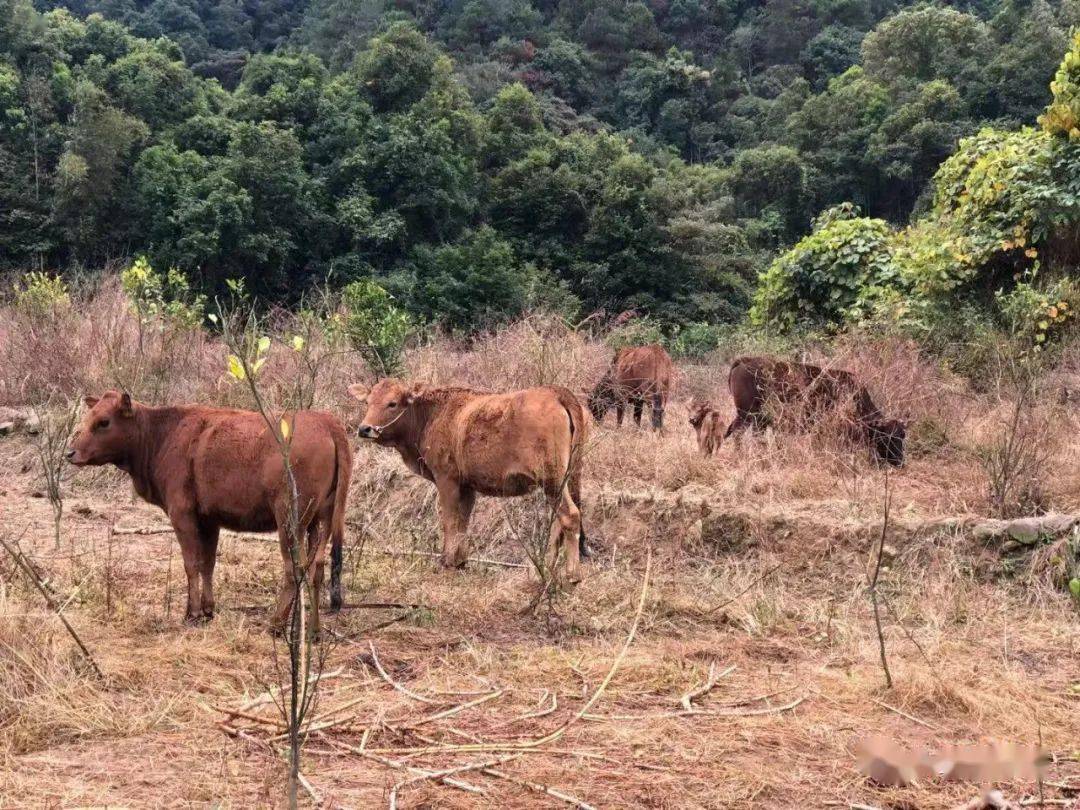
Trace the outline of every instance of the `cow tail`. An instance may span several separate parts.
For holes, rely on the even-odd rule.
[[[570,458],[567,484],[571,497],[579,510],[583,512],[581,489],[584,453],[589,431],[589,418],[580,402],[568,389],[556,389],[560,403],[566,412],[569,419],[571,437]],[[587,541],[582,517],[579,532],[579,553],[582,558],[587,558],[592,556],[587,546]]]
[[[341,430],[334,436],[336,462],[334,492],[334,504],[332,513],[330,530],[331,546],[331,573],[330,602],[331,610],[336,611],[341,609],[343,605],[341,582],[346,505],[351,478],[352,464],[352,454],[350,444]]]

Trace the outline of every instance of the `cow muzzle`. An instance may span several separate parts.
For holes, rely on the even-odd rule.
[[[358,429],[358,436],[363,439],[375,440],[381,437],[382,429],[374,425],[361,425]]]

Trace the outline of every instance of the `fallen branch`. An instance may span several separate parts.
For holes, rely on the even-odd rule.
[[[238,708],[242,711],[248,711],[266,703],[272,701],[276,698],[275,692],[279,692],[283,691],[283,687],[279,686],[272,686],[262,694],[247,701]],[[309,687],[319,682],[343,676],[345,674],[344,667],[340,667],[330,672],[316,673],[309,677],[307,686]]]
[[[730,598],[719,604],[700,613],[699,616],[708,616],[732,603],[747,593],[755,586],[777,570],[782,567],[783,563],[778,563],[765,571],[742,590]]]
[[[94,658],[87,647],[57,605],[32,566],[17,548],[12,548],[3,537],[0,537],[0,544],[35,587],[42,595],[47,605],[60,620],[99,679],[104,677]]]
[[[113,529],[113,535],[154,535],[170,533],[174,532],[174,528],[170,526],[164,526],[162,527],[150,527],[130,528],[126,529],[120,528]]]
[[[555,789],[550,786],[513,777],[505,773],[487,767],[479,772],[505,780],[533,791],[553,797],[583,810],[595,810],[595,808],[578,798]]]
[[[451,716],[465,710],[487,702],[497,698],[506,692],[505,687],[469,701],[425,717],[401,727],[407,729],[415,728],[428,723]]]
[[[397,691],[417,701],[429,704],[437,704],[441,702],[419,694],[412,691],[403,685],[394,680],[386,671],[379,660],[373,641],[369,641],[369,648],[371,652],[372,662],[380,676]]]
[[[487,761],[470,763],[439,771],[422,774],[398,783],[391,790],[389,800],[389,806],[391,810],[396,810],[398,792],[412,785],[431,780],[438,780],[465,772],[485,769],[511,761],[520,757],[520,754],[513,754]]]
[[[896,707],[874,698],[869,698],[872,702],[920,725],[931,730],[938,731],[941,730],[932,724],[922,720]]]
[[[711,662],[707,679],[705,683],[683,695],[680,702],[686,711],[693,711],[692,700],[708,693],[717,683],[721,679],[725,677],[737,668],[734,666],[730,666],[718,674],[715,672],[715,662]]]
[[[584,715],[584,719],[601,722],[608,721],[623,721],[646,720],[680,717],[739,717],[760,716],[780,713],[794,709],[807,699],[803,696],[789,703],[779,706],[760,709],[734,710],[709,710],[694,708],[688,710],[684,709],[666,712],[619,715],[600,715],[590,714]]]
[[[550,692],[551,700],[551,705],[543,709],[538,709],[496,724],[493,729],[501,728],[519,722],[530,719],[546,716],[555,712],[558,707],[557,692]],[[541,705],[549,694],[546,689],[544,694],[539,702]]]
[[[651,546],[648,550],[642,585],[634,618],[627,636],[619,652],[616,656],[606,676],[586,703],[572,716],[561,725],[543,737],[524,742],[514,743],[483,743],[449,746],[434,746],[405,748],[371,749],[381,753],[414,754],[495,751],[514,751],[534,749],[561,738],[570,727],[582,719],[601,697],[615,675],[636,635],[645,604],[651,572],[652,553]],[[432,701],[416,696],[425,702]],[[374,654],[374,644],[371,648]]]
[[[433,557],[441,557],[441,553],[412,550],[372,549],[371,552],[389,556],[399,557],[410,556]],[[466,562],[497,566],[518,569],[525,569],[529,567],[525,564],[504,561],[487,558],[469,557]]]
[[[320,735],[322,739],[330,744],[350,752],[379,763],[390,768],[421,774],[430,774],[434,772],[400,761],[381,756],[365,748],[354,746],[338,741],[332,741],[324,736]],[[483,789],[469,783],[446,776],[432,777],[439,782],[473,794],[487,795]]]

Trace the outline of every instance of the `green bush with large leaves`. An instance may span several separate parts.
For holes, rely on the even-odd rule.
[[[892,257],[891,230],[885,221],[863,217],[828,216],[819,220],[815,230],[776,260],[762,276],[750,315],[754,324],[788,330],[801,326],[838,328],[851,318],[862,297],[871,289],[892,286],[897,280],[897,269]]]

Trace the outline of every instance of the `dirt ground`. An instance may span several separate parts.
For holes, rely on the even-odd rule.
[[[481,503],[472,531],[474,563],[461,572],[442,572],[430,554],[437,542],[432,490],[386,451],[359,448],[351,498],[345,582],[347,603],[395,603],[406,607],[353,607],[330,619],[323,682],[302,769],[324,807],[806,807],[953,808],[980,794],[978,784],[929,781],[903,788],[876,786],[858,772],[854,749],[859,740],[879,733],[910,748],[983,741],[1041,742],[1050,757],[1042,793],[1056,808],[1077,803],[1080,777],[1080,613],[1065,591],[1047,579],[1061,545],[1015,557],[957,531],[924,528],[933,518],[974,513],[977,485],[963,456],[916,457],[889,480],[894,511],[886,569],[881,574],[887,659],[894,685],[886,688],[865,580],[882,517],[883,473],[857,458],[797,465],[772,435],[706,461],[696,457],[688,427],[673,419],[664,438],[630,428],[603,428],[586,493],[585,518],[596,554],[576,590],[530,612],[538,586],[522,549],[540,508],[530,501]],[[0,529],[31,557],[105,676],[90,673],[61,625],[5,558],[0,567],[0,807],[274,807],[284,802],[284,765],[275,748],[280,720],[269,702],[233,715],[281,682],[283,650],[266,633],[267,612],[280,569],[276,543],[267,537],[223,535],[216,577],[218,616],[204,628],[183,626],[183,568],[171,533],[131,534],[165,527],[164,515],[136,499],[119,471],[71,470],[59,550],[28,438],[0,438]],[[1051,496],[1057,510],[1076,509],[1076,460],[1064,459]],[[1033,780],[998,785],[1015,802],[1039,796]],[[467,767],[441,781],[424,774]]]

